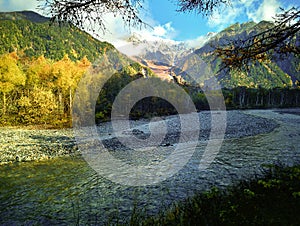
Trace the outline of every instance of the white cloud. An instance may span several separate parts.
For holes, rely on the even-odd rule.
[[[172,26],[172,22],[169,22],[163,25],[159,25],[154,27],[152,33],[151,30],[149,35],[152,35],[156,37],[165,38],[169,39],[173,38],[172,35],[173,37],[176,33],[175,29]]]
[[[222,8],[217,11],[215,11],[208,21],[208,25],[211,27],[217,27],[219,31],[223,29],[229,25],[235,22],[237,17],[240,16],[243,10],[243,8],[239,6],[243,0],[232,1],[232,5],[225,7]]]
[[[153,36],[143,36],[139,34],[134,34],[134,36],[141,42],[133,43],[128,43],[127,41],[123,40],[118,40],[118,42],[114,44],[118,49],[121,52],[127,55],[128,56],[138,56],[142,53],[147,49],[151,48],[152,52],[153,51],[157,48],[161,49],[166,47],[166,51],[170,51],[168,49],[169,47],[174,50],[177,49],[178,53],[179,53],[184,50],[191,49],[196,49],[201,47],[212,37],[217,33],[208,33],[208,34],[201,36],[200,36],[195,39],[187,40],[183,42],[181,41],[175,41],[171,39],[167,39],[159,37]]]
[[[4,12],[9,11],[13,11],[30,10],[37,11],[37,7],[39,4],[37,0],[0,0],[0,11]]]
[[[209,18],[208,23],[209,26],[221,30],[239,20],[239,18],[246,16],[246,19],[251,20],[255,22],[259,22],[263,20],[273,21],[276,14],[280,11],[280,7],[283,7],[285,3],[279,0],[233,0],[230,6],[225,7],[213,13],[213,15]]]
[[[197,37],[197,38],[185,41],[190,48],[199,48],[203,46],[209,39],[213,37],[216,33],[208,33],[208,34]]]
[[[174,38],[178,33],[172,25],[172,20],[164,24],[161,24],[153,19],[150,13],[147,8],[148,1],[145,1],[144,11],[142,12],[141,16],[143,20],[147,22],[150,26],[149,27],[135,28],[131,28],[125,27],[122,21],[121,17],[116,17],[112,15],[107,15],[105,18],[105,22],[109,32],[104,35],[100,33],[100,40],[105,40],[111,43],[122,52],[130,56],[140,55],[138,53],[142,52],[146,45],[142,43],[138,45],[128,43],[125,39],[129,38],[132,34],[136,34],[141,40],[145,40],[153,43],[163,41],[175,45],[181,43],[178,41],[174,41]],[[187,45],[191,48],[200,47],[208,40],[210,36],[204,35],[191,40],[186,41]]]
[[[149,26],[138,28],[133,27],[129,28],[124,25],[121,17],[108,14],[105,17],[105,26],[107,27],[107,31],[105,34],[99,33],[97,38],[101,40],[109,41],[116,46],[119,46],[124,44],[123,40],[129,37],[132,33],[136,33],[144,39],[148,41],[153,41],[161,39],[166,39],[170,40],[174,38],[177,32],[172,26],[172,21],[165,24],[158,24],[154,26]]]
[[[250,7],[251,6],[256,2],[258,1],[256,0],[240,0],[240,3],[246,8]]]
[[[143,7],[140,12],[140,16],[143,21],[147,23],[147,26],[143,26],[139,28],[131,28],[125,27],[122,21],[121,17],[114,17],[110,15],[106,17],[107,27],[110,33],[103,36],[103,40],[106,40],[112,43],[116,46],[120,46],[124,45],[124,39],[128,38],[132,33],[136,33],[144,39],[148,41],[154,41],[164,39],[170,41],[176,37],[177,33],[176,29],[172,26],[172,21],[162,24],[159,22],[154,20],[150,10],[149,4],[153,4],[147,0],[142,1]]]
[[[152,28],[154,29],[147,28],[149,29],[140,29],[142,30],[137,29],[131,30],[131,33],[127,33],[125,34],[121,37],[116,38],[116,36],[113,36],[115,37],[109,39],[109,43],[110,42],[116,46],[120,51],[128,55],[129,56],[136,56],[140,54],[146,47],[147,49],[147,44],[143,43],[139,43],[138,45],[131,43],[129,43],[125,40],[128,38],[133,34],[139,39],[143,42],[145,40],[149,43],[153,43],[163,41],[173,44],[177,43],[177,41],[172,40],[173,34],[175,33],[175,29],[171,26],[171,22],[170,22],[163,25],[159,25]]]
[[[249,7],[247,11],[248,18],[254,21],[254,22],[258,22],[263,20],[270,21],[274,21],[274,19],[275,15],[279,12],[281,5],[281,3],[277,0],[265,0],[259,5],[258,9],[254,8],[252,4],[252,6],[251,8]]]

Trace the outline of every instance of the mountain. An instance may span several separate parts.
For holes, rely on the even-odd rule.
[[[115,50],[114,46],[106,42],[102,42],[94,38],[86,32],[82,31],[75,27],[69,25],[59,26],[55,24],[50,24],[49,19],[31,11],[22,11],[18,12],[0,13],[0,54],[15,51],[19,53],[23,53],[29,57],[37,57],[42,55],[48,59],[57,60],[61,59],[66,54],[73,60],[77,60],[82,59],[85,55],[92,63],[100,56],[107,50]]]
[[[249,71],[230,71],[220,70],[221,64],[221,59],[214,56],[214,46],[224,45],[228,40],[240,40],[263,31],[271,27],[273,23],[263,21],[259,23],[250,22],[241,24],[237,23],[230,26],[217,34],[210,33],[203,39],[207,41],[199,44],[201,48],[191,48],[188,43],[156,38],[151,41],[147,40],[138,34],[133,34],[126,40],[135,47],[140,48],[139,53],[132,58],[151,70],[163,79],[180,83],[195,83],[194,78],[197,84],[204,86],[208,86],[210,82],[210,78],[214,76],[218,79],[223,88],[232,88],[242,86],[253,88],[258,87],[268,88],[281,87],[288,87],[295,86],[300,79],[300,58],[292,54],[288,54],[281,56],[274,56],[271,61],[261,62],[257,62],[251,65]],[[117,58],[125,63],[131,61],[127,57],[116,50],[113,45],[97,40],[87,33],[71,25],[59,26],[49,23],[49,19],[31,11],[20,11],[22,12],[0,13],[0,54],[16,51],[18,54],[22,53],[29,57],[34,57],[43,56],[49,59],[56,60],[62,59],[66,54],[74,61],[81,59],[85,56],[92,62],[109,50],[115,52]],[[300,44],[300,36],[299,33],[294,41]],[[204,69],[203,60],[212,70]],[[182,72],[183,68],[192,70],[186,70]],[[189,74],[193,74],[193,79]]]
[[[168,40],[160,38],[155,38],[151,40],[147,40],[137,33],[133,33],[131,36],[126,39],[127,42],[133,44],[132,49],[138,49],[133,57],[137,61],[142,64],[148,67],[159,77],[164,80],[172,81],[175,79],[180,80],[180,76],[176,78],[175,74],[171,72],[172,67],[180,62],[182,58],[186,57],[189,54],[194,51],[194,48],[191,48],[187,43],[178,41]]]
[[[144,60],[157,62],[155,63],[159,64],[166,65],[172,65],[176,64],[176,63],[182,55],[186,55],[188,52],[192,51],[192,48],[188,47],[186,43],[171,40],[157,39],[152,41],[148,41],[144,39],[136,34],[133,34],[127,41],[131,42],[136,45],[142,45],[145,47],[144,48],[141,52],[138,57],[139,57]]]
[[[35,12],[31,11],[19,11],[15,12],[0,12],[0,17],[3,21],[4,19],[11,20],[21,20],[25,19],[30,21],[34,23],[40,23],[49,22],[50,18],[45,17]]]
[[[257,61],[251,65],[248,71],[244,70],[240,71],[230,71],[220,70],[221,62],[221,58],[216,58],[213,54],[214,49],[213,46],[218,46],[226,44],[228,41],[243,40],[250,36],[256,35],[261,32],[265,31],[274,25],[270,22],[263,21],[259,23],[249,22],[240,24],[236,23],[225,29],[216,35],[205,45],[195,51],[197,55],[211,66],[213,73],[217,78],[222,86],[228,88],[243,86],[251,88],[263,87],[264,88],[287,87],[291,87],[296,85],[297,81],[300,81],[300,61],[299,56],[295,56],[294,54],[278,55],[269,55],[270,60],[261,62]],[[298,33],[296,39],[299,44],[300,42],[300,33]]]
[[[223,88],[232,88],[242,86],[253,88],[261,87],[265,88],[284,87],[290,87],[295,86],[300,79],[300,58],[292,54],[273,56],[271,61],[257,62],[251,65],[249,71],[242,70],[240,71],[232,71],[220,70],[221,66],[221,59],[214,56],[214,46],[221,46],[225,44],[229,41],[242,40],[248,37],[264,31],[273,26],[271,22],[263,21],[259,23],[252,22],[242,23],[237,23],[230,26],[217,34],[211,33],[207,34],[205,40],[208,40],[198,49],[190,48],[187,43],[170,41],[161,39],[149,42],[136,34],[134,34],[126,40],[137,46],[143,46],[142,51],[134,58],[138,61],[149,67],[161,77],[170,80],[176,80],[182,83],[200,84],[202,86],[210,86],[211,78],[214,75],[218,80]],[[300,43],[300,33],[296,38],[296,42]]]
[[[92,95],[99,95],[94,108],[75,109],[81,114],[87,111],[91,112],[95,111],[97,120],[109,118],[112,104],[115,97],[122,88],[135,79],[145,76],[150,76],[154,75],[149,69],[132,60],[120,52],[112,45],[106,42],[102,42],[73,26],[67,25],[50,24],[49,19],[33,12],[26,11],[22,12],[0,13],[0,125],[48,124],[54,127],[71,126],[73,102],[76,89],[80,91],[80,97],[83,102],[89,102]],[[102,81],[101,79],[108,79],[99,94],[91,91],[97,82]],[[78,83],[87,71],[92,76],[85,80],[84,87],[77,88]],[[111,72],[111,78],[104,77]],[[111,70],[113,66],[117,70]]]

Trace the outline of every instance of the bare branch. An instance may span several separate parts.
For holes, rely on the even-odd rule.
[[[74,25],[82,29],[94,32],[98,29],[104,33],[107,31],[105,20],[105,16],[110,13],[115,16],[119,15],[122,16],[123,21],[127,27],[136,27],[146,25],[142,20],[139,15],[139,11],[142,7],[141,2],[143,0],[38,0],[40,4],[39,8],[41,9],[51,16],[51,22],[57,22],[60,24],[69,23]]]
[[[179,0],[178,3],[179,8],[178,11],[181,12],[194,12],[207,16],[212,14],[216,9],[220,9],[222,5],[223,6],[230,5],[231,1],[232,0]]]

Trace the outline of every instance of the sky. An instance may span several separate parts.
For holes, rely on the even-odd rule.
[[[272,21],[276,13],[280,12],[280,7],[287,9],[293,6],[300,7],[299,0],[232,0],[231,5],[220,9],[211,16],[207,17],[193,13],[183,13],[177,12],[178,7],[175,0],[143,0],[143,9],[140,14],[145,22],[152,26],[152,28],[138,29],[133,28],[129,29],[124,26],[118,17],[116,18],[112,15],[107,15],[106,20],[107,29],[111,32],[104,34],[99,34],[98,38],[112,43],[117,46],[122,44],[122,40],[129,36],[132,32],[138,34],[146,39],[152,40],[159,39],[164,39],[176,41],[186,41],[192,45],[198,45],[205,40],[207,33],[212,32],[218,32],[232,24],[240,21],[240,23],[250,21],[258,22],[262,20]],[[37,0],[0,0],[0,11],[34,10],[38,12],[36,8],[38,4]]]

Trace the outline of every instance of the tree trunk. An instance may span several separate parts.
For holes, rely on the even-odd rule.
[[[256,108],[258,106],[259,98],[259,94],[257,90],[256,99]]]
[[[244,101],[245,103],[244,99],[245,101],[245,93],[244,89],[241,89],[239,96],[240,107],[243,107],[244,105]]]
[[[285,93],[281,92],[280,105],[281,106],[283,106],[284,102],[284,94]]]
[[[2,112],[3,116],[6,115],[6,101],[7,101],[6,97],[6,93],[4,91],[3,93],[3,107]]]
[[[73,109],[72,100],[73,102],[72,97],[72,91],[70,87],[69,90],[69,114],[71,118],[72,114],[72,107]]]
[[[62,93],[60,90],[58,95],[59,99],[59,114],[62,116],[64,113],[64,106]]]

